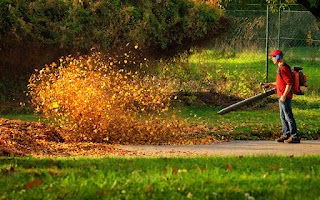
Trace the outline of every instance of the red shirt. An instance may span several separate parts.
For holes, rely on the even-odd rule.
[[[291,68],[285,63],[284,64],[282,67],[278,67],[277,71],[276,80],[276,84],[277,94],[279,98],[283,95],[284,91],[285,91],[286,85],[293,85],[293,80],[291,72]],[[287,98],[292,98],[292,91],[291,91],[287,94]],[[281,77],[280,75],[281,72]]]

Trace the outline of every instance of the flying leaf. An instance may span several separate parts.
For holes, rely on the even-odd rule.
[[[59,103],[57,102],[53,102],[52,105],[53,110],[54,109],[59,108]]]

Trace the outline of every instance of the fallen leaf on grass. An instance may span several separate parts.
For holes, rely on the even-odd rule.
[[[26,186],[28,190],[29,189],[33,189],[33,188],[41,185],[42,183],[43,182],[37,179],[32,180],[34,181],[29,181]]]
[[[151,185],[147,185],[146,190],[146,192],[149,192],[153,190],[153,187]]]
[[[172,170],[172,174],[177,174],[178,172],[178,170],[175,166]]]
[[[226,168],[227,171],[231,171],[232,169],[232,167],[229,163],[228,165],[227,163]]]
[[[15,170],[13,166],[11,166],[10,169],[2,169],[1,171],[3,175],[7,175],[7,174],[15,172]]]

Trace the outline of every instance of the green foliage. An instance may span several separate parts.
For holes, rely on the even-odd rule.
[[[13,158],[0,158],[0,164],[1,175],[0,184],[1,188],[0,193],[0,198],[10,200],[31,199],[140,199],[271,199],[295,199],[299,200],[308,199],[317,199],[320,194],[318,187],[320,168],[320,156],[312,156],[291,157],[285,156],[261,156],[241,157],[160,158],[66,158],[61,159]]]
[[[215,8],[204,3],[196,3],[190,0],[158,1],[130,1],[110,0],[106,1],[100,0],[91,1],[87,0],[83,1],[65,1],[61,0],[55,1],[47,0],[41,1],[35,0],[31,1],[11,0],[5,0],[0,2],[1,17],[0,26],[0,40],[13,36],[19,40],[29,40],[30,37],[35,42],[39,42],[42,44],[54,44],[64,48],[85,49],[89,49],[92,47],[98,47],[109,48],[132,41],[162,49],[179,44],[187,40],[192,41],[203,38],[214,31],[219,32],[215,26],[221,14]]]

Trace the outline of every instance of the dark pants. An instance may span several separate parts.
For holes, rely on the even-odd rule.
[[[291,98],[287,98],[285,102],[281,102],[279,98],[280,116],[280,117],[282,124],[282,131],[283,135],[287,137],[291,136],[294,138],[299,138],[299,134],[297,132],[297,128],[295,120],[292,112],[292,108],[291,104],[292,100]]]

